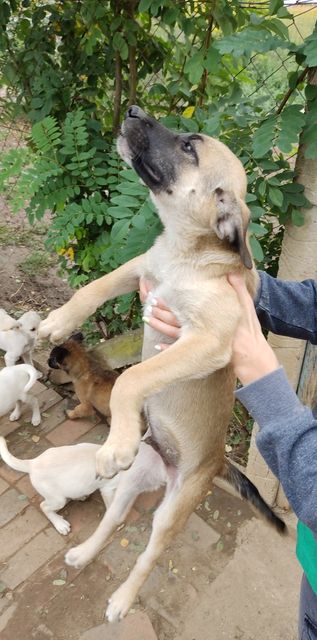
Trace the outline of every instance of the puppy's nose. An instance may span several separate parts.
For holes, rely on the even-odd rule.
[[[133,105],[129,107],[127,113],[127,117],[141,119],[146,117],[146,115],[145,113],[140,107],[136,105]]]

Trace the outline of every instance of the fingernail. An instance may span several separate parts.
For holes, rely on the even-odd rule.
[[[152,307],[151,305],[147,305],[144,309],[144,315],[147,316],[151,316],[152,314]]]
[[[142,321],[148,324],[149,324],[150,320],[150,318],[146,316],[142,316]]]
[[[156,351],[161,351],[162,350],[160,345],[158,344],[157,343],[154,347],[154,349],[158,350]]]
[[[150,292],[148,296],[148,301],[152,306],[156,306],[157,304],[157,299],[154,297],[153,296],[151,292]]]

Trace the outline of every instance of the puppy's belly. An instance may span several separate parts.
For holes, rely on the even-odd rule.
[[[162,452],[163,458],[177,467],[182,460],[202,460],[212,455],[215,450],[220,451],[224,450],[225,436],[230,419],[234,400],[233,393],[235,379],[231,371],[224,369],[207,378],[190,380],[185,382],[173,384],[163,391],[149,398],[146,404],[146,414],[152,435]]]

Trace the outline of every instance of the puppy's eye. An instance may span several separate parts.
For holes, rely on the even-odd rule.
[[[188,153],[192,153],[194,151],[193,147],[189,141],[185,141],[182,143],[182,147],[184,151]]]
[[[31,328],[30,331],[35,331],[36,330],[35,326],[34,328]]]

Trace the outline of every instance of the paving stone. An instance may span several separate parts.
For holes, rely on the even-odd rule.
[[[32,637],[36,640],[44,640],[44,638],[53,638],[54,640],[54,633],[44,624],[40,624],[37,629],[35,629],[32,633]]]
[[[6,609],[0,617],[0,633],[4,630],[7,625],[9,621],[13,616],[17,608],[18,605],[19,604],[15,603],[10,606],[10,607]]]
[[[24,513],[20,514],[14,519],[0,529],[0,562],[2,562],[18,551],[19,548],[23,546],[38,533],[47,526],[48,520],[42,515],[33,506],[29,506]]]
[[[4,480],[0,478],[0,495],[6,491],[9,487],[9,485]]]
[[[0,579],[11,589],[15,588],[27,579],[42,565],[53,557],[64,545],[64,541],[62,536],[52,529],[47,529],[37,535],[13,556],[4,570],[0,571]]]
[[[19,491],[30,499],[32,499],[36,494],[37,496],[37,492],[32,485],[27,474],[21,478],[21,479],[17,481],[16,486]]]
[[[99,422],[91,428],[91,430],[79,438],[78,437],[78,442],[88,442],[102,446],[106,439],[108,435],[109,431],[109,426],[105,418],[99,418]]]
[[[8,435],[16,430],[16,429],[21,428],[21,424],[20,421],[15,421],[11,422],[9,419],[9,416],[6,416],[0,419],[0,435],[4,437],[8,436]]]
[[[90,497],[85,501],[76,501],[70,502],[68,506],[60,513],[71,523],[71,535],[76,535],[83,530],[83,535],[80,536],[83,540],[95,530],[104,514],[105,510],[104,504],[97,502]]]
[[[32,390],[32,394],[37,396],[46,390],[47,387],[42,383],[38,381],[33,385]]]
[[[156,590],[156,593],[146,601],[147,608],[153,609],[173,627],[177,630],[179,627],[179,622],[180,604],[188,610],[194,609],[198,601],[198,595],[196,590],[191,584],[180,579],[175,576],[174,579],[168,578],[170,579],[165,578],[163,589]],[[144,600],[142,589],[141,592],[140,597],[142,605]]]
[[[60,424],[65,421],[66,417],[66,413],[65,412],[68,406],[68,399],[65,398],[54,405],[45,411],[42,411],[42,422],[40,426],[41,433],[47,433],[51,431],[55,428]]]
[[[45,411],[54,405],[62,399],[61,397],[54,389],[50,388],[45,388],[45,390],[41,392],[38,396],[38,398],[40,406],[40,410],[41,412]]]
[[[143,513],[151,509],[154,509],[161,500],[165,491],[164,487],[152,492],[146,492],[139,495],[134,504],[134,508],[141,513]]]
[[[137,611],[137,612],[128,614],[121,622],[109,624],[102,624],[87,631],[82,635],[81,635],[79,640],[158,640],[149,618],[145,613]]]
[[[29,504],[27,500],[23,500],[19,499],[20,495],[13,487],[0,496],[0,527],[4,526],[8,522],[11,520],[18,514],[25,509],[28,504]]]
[[[1,463],[3,464],[0,464],[0,476],[1,476],[3,480],[10,484],[15,484],[24,474],[21,472],[16,471],[7,466],[5,463]]]
[[[47,434],[47,438],[54,446],[58,446],[72,444],[85,433],[87,433],[91,429],[94,424],[94,417],[92,418],[86,418],[75,420],[66,420],[61,424],[53,430]]]
[[[179,536],[184,543],[194,547],[203,553],[209,549],[211,545],[215,544],[219,541],[220,535],[209,525],[195,513],[192,513],[187,523],[185,529]]]

